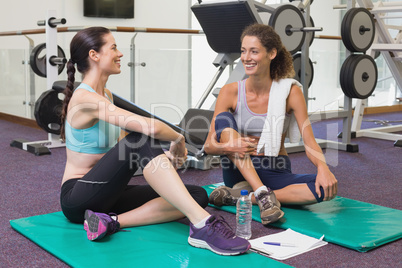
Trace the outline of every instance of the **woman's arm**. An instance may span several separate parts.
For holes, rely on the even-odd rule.
[[[210,129],[204,145],[204,149],[207,154],[214,155],[228,155],[232,154],[238,157],[243,158],[247,153],[251,153],[255,151],[255,144],[252,143],[252,138],[244,137],[224,143],[217,141],[217,136],[215,130],[215,119],[217,115],[223,112],[227,112],[236,108],[237,100],[237,82],[226,85],[221,89],[216,102],[213,118],[211,121]]]
[[[329,169],[326,163],[324,155],[320,147],[317,143],[314,136],[310,121],[309,121],[306,104],[302,90],[297,85],[293,85],[287,100],[287,110],[294,113],[300,132],[301,132],[307,157],[317,168],[316,191],[319,197],[321,197],[320,186],[324,188],[325,200],[329,200],[335,197],[337,193],[337,181],[335,177]]]
[[[92,117],[94,119],[99,119],[127,130],[142,133],[153,138],[165,141],[172,141],[179,144],[180,143],[184,145],[184,136],[174,130],[164,123],[156,119],[148,118],[135,114],[123,109],[119,108],[104,97],[92,92],[82,92],[75,92],[80,94],[80,105],[85,106],[85,113]]]

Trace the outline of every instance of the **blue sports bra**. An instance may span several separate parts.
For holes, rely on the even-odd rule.
[[[93,126],[89,128],[83,129],[77,129],[72,127],[66,120],[65,123],[65,131],[66,147],[71,150],[77,152],[92,154],[98,154],[105,153],[111,149],[117,142],[120,132],[120,128],[101,120],[100,120]],[[77,88],[81,88],[91,92],[97,92],[87,84],[81,83]],[[107,94],[105,95],[112,101]]]

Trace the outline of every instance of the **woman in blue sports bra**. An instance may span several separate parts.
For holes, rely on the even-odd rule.
[[[241,36],[241,60],[248,78],[244,80],[223,86],[216,101],[214,116],[210,127],[210,131],[204,146],[206,153],[213,155],[221,155],[224,185],[216,189],[210,194],[209,202],[216,205],[234,205],[240,194],[240,190],[245,188],[254,193],[251,197],[253,202],[259,205],[262,223],[265,225],[280,219],[284,214],[280,209],[281,204],[308,204],[330,200],[337,195],[337,180],[328,167],[321,149],[316,142],[313,133],[309,120],[301,85],[293,79],[294,73],[292,57],[283,45],[278,34],[269,25],[255,24],[246,27]],[[287,132],[291,141],[293,136],[298,142],[301,133],[308,158],[317,168],[317,174],[293,174],[291,170],[291,164],[284,146],[284,140]]]
[[[67,63],[68,79],[62,113],[62,137],[66,142],[67,159],[62,183],[60,200],[63,213],[72,222],[83,223],[89,240],[98,240],[123,228],[172,221],[186,216],[190,221],[190,232],[188,243],[196,247],[205,248],[222,255],[236,255],[247,251],[250,247],[249,242],[234,235],[224,220],[211,215],[204,209],[208,203],[208,198],[205,190],[198,186],[184,185],[175,169],[185,162],[187,153],[184,137],[160,121],[140,116],[113,105],[112,93],[104,87],[110,75],[119,74],[122,54],[117,48],[114,38],[109,29],[101,27],[92,27],[78,32],[71,41],[70,48],[71,59]],[[140,166],[143,170],[143,174],[149,185],[137,186],[128,184],[133,175]],[[76,68],[83,76],[82,83],[73,91]],[[171,142],[170,149],[166,155],[159,144],[159,140]],[[120,129],[125,129],[130,133],[118,141]]]

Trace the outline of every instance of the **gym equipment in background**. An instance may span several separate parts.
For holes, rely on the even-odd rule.
[[[296,2],[292,4],[278,5],[267,5],[251,0],[242,0],[217,3],[202,3],[194,4],[191,9],[198,20],[206,35],[209,45],[219,54],[214,62],[215,66],[219,67],[218,74],[229,64],[232,64],[241,54],[237,52],[240,45],[240,36],[243,29],[248,25],[252,23],[264,23],[263,18],[274,28],[281,37],[284,45],[293,54],[301,48],[300,56],[295,56],[295,58],[300,57],[300,67],[297,73],[303,86],[303,93],[308,104],[308,88],[313,76],[313,67],[311,63],[309,67],[307,62],[310,62],[308,54],[308,50],[311,40],[305,36],[307,32],[313,33],[323,29],[319,27],[306,27],[306,21],[311,23],[309,11],[310,7],[310,0],[303,3]],[[325,113],[315,114],[311,116],[311,120],[316,120],[324,118],[343,118],[346,131],[350,131],[350,125],[352,114],[351,104],[342,111],[334,113]],[[357,152],[359,147],[355,144],[351,144],[346,138],[341,143],[332,141],[317,139],[318,144],[323,148],[329,148],[351,152]],[[227,80],[226,84],[247,78],[242,64],[237,64]],[[290,144],[292,143],[284,143],[288,153],[304,151],[305,149],[302,143]],[[212,90],[217,79],[214,79],[210,84],[196,107],[199,108]],[[215,88],[212,95],[218,96],[220,88]],[[210,108],[213,109],[215,104]],[[303,10],[304,14],[300,11]]]
[[[57,79],[58,74],[63,69],[66,62],[64,52],[58,50],[57,41],[57,25],[66,23],[66,19],[56,19],[56,11],[52,10],[48,10],[46,19],[38,22],[38,26],[45,26],[46,38],[46,43],[38,46],[34,48],[31,54],[31,66],[34,72],[41,76],[46,77],[48,89],[52,88],[53,84]],[[39,125],[42,127],[47,129],[48,136],[48,140],[30,142],[24,139],[17,139],[12,141],[10,145],[11,146],[22,149],[37,155],[50,154],[49,148],[54,148],[63,147],[66,145],[60,139],[59,135],[55,133],[57,126],[52,126],[52,123]],[[43,101],[43,99],[54,99],[56,96],[56,92],[52,92],[45,96],[42,94],[39,100]],[[35,108],[35,116],[41,113],[40,109]],[[40,56],[45,47],[46,49],[46,56]],[[58,116],[56,115],[47,115],[50,116]]]
[[[35,74],[42,77],[46,77],[47,59],[48,59],[52,66],[58,66],[58,74],[61,74],[64,69],[67,60],[64,52],[60,46],[57,46],[57,52],[58,56],[52,55],[51,57],[47,57],[47,55],[43,53],[46,49],[46,43],[42,43],[42,44],[37,45],[32,51],[30,55],[30,65]]]
[[[340,80],[342,88],[345,94],[357,99],[350,133],[351,137],[365,137],[395,141],[393,146],[402,147],[402,135],[394,133],[402,131],[402,125],[391,125],[368,129],[361,129],[365,107],[368,105],[368,98],[374,90],[377,82],[377,68],[373,58],[377,58],[380,52],[387,64],[398,87],[402,92],[402,48],[401,44],[402,36],[402,30],[400,25],[393,25],[389,18],[393,18],[398,12],[402,12],[402,6],[400,2],[391,2],[387,3],[379,1],[374,3],[370,0],[363,1],[361,0],[356,1],[359,7],[355,7],[355,2],[348,0],[348,4],[338,8],[349,8],[342,23],[342,39],[347,49],[354,54],[349,56],[345,61],[341,70]],[[349,81],[342,75],[348,73],[349,78],[355,78]],[[389,31],[394,31],[399,31],[394,38]],[[365,55],[355,54],[360,52],[366,53]],[[338,136],[344,137],[343,132]]]

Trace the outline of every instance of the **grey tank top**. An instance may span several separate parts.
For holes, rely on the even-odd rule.
[[[256,136],[260,137],[264,126],[265,119],[267,115],[266,113],[262,114],[258,114],[251,111],[247,104],[246,95],[246,90],[245,86],[247,78],[243,80],[238,82],[238,96],[236,108],[233,114],[236,121],[238,128],[240,134]]]

